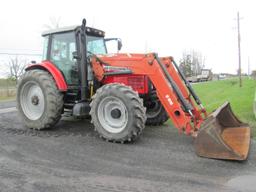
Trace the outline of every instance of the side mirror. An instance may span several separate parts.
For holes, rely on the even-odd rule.
[[[119,52],[121,50],[122,46],[122,40],[119,38],[106,38],[105,40],[105,44],[106,42],[115,41],[117,44],[117,51]],[[111,42],[112,46],[111,48],[113,49],[113,45]],[[115,44],[115,48],[116,50],[116,46]],[[109,50],[108,51],[109,53]]]
[[[78,59],[82,59],[81,58],[77,51],[73,52],[72,53],[73,59],[80,60]]]
[[[118,46],[118,51],[120,51],[122,47],[122,41],[119,37],[117,40]]]

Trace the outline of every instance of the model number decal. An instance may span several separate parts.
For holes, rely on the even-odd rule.
[[[173,105],[173,103],[169,95],[167,94],[165,97],[170,105]]]

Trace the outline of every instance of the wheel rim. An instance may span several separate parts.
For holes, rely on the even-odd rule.
[[[99,105],[98,106],[98,117],[102,127],[107,131],[111,133],[119,133],[124,130],[127,124],[128,120],[128,114],[127,109],[123,102],[119,99],[115,97],[109,96],[100,101]]]
[[[157,117],[160,113],[161,112],[162,106],[159,102],[160,101],[153,101],[148,108],[147,107],[146,114],[147,118],[153,118]]]
[[[35,120],[39,119],[42,115],[44,111],[45,105],[44,107],[45,103],[43,92],[39,85],[35,82],[31,81],[25,83],[21,90],[20,98],[20,102],[22,110],[26,117],[30,119],[31,120]]]

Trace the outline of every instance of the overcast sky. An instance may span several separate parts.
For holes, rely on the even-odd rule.
[[[45,25],[50,23],[50,18],[60,19],[60,26],[67,26],[81,23],[82,18],[86,18],[88,25],[105,31],[107,37],[120,37],[123,41],[123,47],[122,52],[139,52],[152,51],[157,52],[162,56],[174,56],[178,62],[184,50],[189,50],[193,49],[201,53],[206,59],[205,63],[207,68],[212,68],[215,73],[223,72],[236,73],[238,66],[236,16],[238,10],[242,18],[241,23],[241,43],[242,65],[242,72],[248,73],[248,57],[250,61],[250,69],[256,69],[256,58],[255,54],[256,50],[256,3],[252,0],[187,0],[118,0],[75,0],[71,1],[47,0],[9,0],[1,2],[0,19],[0,52],[27,53],[41,53],[42,47],[42,39],[41,34],[45,29]],[[1,69],[7,58],[7,56],[0,55],[0,63]],[[35,57],[27,58],[31,60]]]

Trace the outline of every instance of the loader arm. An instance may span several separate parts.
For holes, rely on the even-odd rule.
[[[109,66],[118,67],[125,67],[130,70],[131,70],[133,74],[146,75],[150,80],[153,84],[156,89],[158,97],[172,121],[175,127],[181,131],[185,131],[187,135],[188,134],[192,134],[196,132],[199,128],[204,119],[202,114],[204,111],[198,109],[193,100],[187,88],[181,78],[178,72],[175,68],[170,57],[161,59],[154,53],[144,55],[142,54],[134,54],[130,57],[125,54],[118,54],[118,56],[108,57],[101,57],[100,60],[95,57],[92,60],[92,64],[94,73],[98,80],[102,80],[104,77],[104,64],[100,63],[103,61],[109,64]]]

